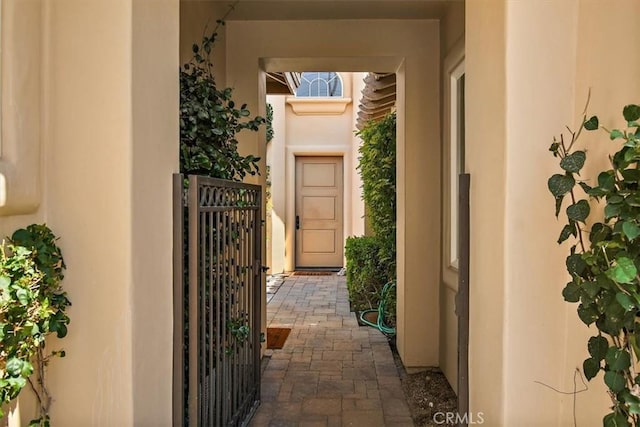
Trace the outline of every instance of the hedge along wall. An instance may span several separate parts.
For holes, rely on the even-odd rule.
[[[347,239],[345,251],[347,262],[347,280],[352,308],[358,310],[376,307],[380,300],[380,293],[384,284],[396,279],[396,116],[393,112],[378,122],[371,121],[358,134],[363,141],[359,151],[360,152],[358,169],[363,181],[363,197],[367,209],[368,221],[374,236],[352,237]],[[390,321],[395,322],[395,304],[390,304]]]

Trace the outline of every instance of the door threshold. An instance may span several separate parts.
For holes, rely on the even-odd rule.
[[[307,271],[310,272],[338,272],[343,268],[341,267],[297,267],[292,271],[295,272]]]

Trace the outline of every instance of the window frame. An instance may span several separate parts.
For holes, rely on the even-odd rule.
[[[305,78],[304,75],[308,73],[329,73],[329,74],[333,73],[338,80],[339,83],[340,93],[339,95],[330,95],[326,96],[314,95],[299,95],[297,89],[296,92],[295,97],[301,99],[329,99],[344,98],[344,82],[340,73],[333,71],[308,71],[301,73],[301,86],[303,79],[308,83],[310,87],[313,82],[317,80],[323,80],[328,86],[331,79],[328,80],[324,79],[318,78],[311,80]],[[308,92],[311,93],[311,88]]]
[[[449,109],[449,124],[448,128],[449,156],[449,223],[448,238],[449,242],[448,259],[448,267],[456,271],[458,270],[458,199],[459,195],[458,180],[459,174],[465,172],[464,143],[464,102],[465,62],[464,57],[449,71],[449,89],[448,93]]]

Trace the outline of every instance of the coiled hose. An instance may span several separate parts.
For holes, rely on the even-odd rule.
[[[389,294],[396,286],[395,282],[388,282],[383,288],[381,295],[381,299],[379,305],[377,309],[373,309],[365,310],[360,313],[360,318],[361,322],[365,324],[376,328],[386,335],[393,336],[396,334],[396,329],[388,326],[384,323],[386,306],[387,302],[387,298]],[[365,319],[365,314],[372,312],[378,312],[376,324],[372,323]]]

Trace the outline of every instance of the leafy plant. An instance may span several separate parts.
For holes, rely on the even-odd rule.
[[[273,140],[275,133],[274,135],[273,122],[273,106],[269,103],[267,103],[266,114],[266,139],[267,143],[271,142]]]
[[[378,306],[382,297],[381,292],[386,283],[394,280],[396,276],[396,159],[396,114],[391,114],[379,121],[370,121],[358,134],[363,142],[359,150],[360,154],[358,167],[363,183],[363,197],[367,210],[367,215],[373,232],[372,236],[351,237],[347,239],[345,250],[347,266],[347,283],[352,308],[356,310],[372,309]],[[389,324],[395,325],[395,300],[387,301]]]
[[[266,174],[265,193],[266,209],[269,216],[273,208],[273,203],[271,190],[272,184],[270,169],[270,166],[266,165]],[[273,120],[273,106],[269,103],[267,103],[266,118],[266,138],[267,144],[272,141],[274,137]]]
[[[17,230],[10,239],[0,246],[0,343],[0,404],[7,403],[16,398],[28,382],[35,392],[38,402],[38,418],[30,422],[30,426],[48,426],[51,397],[46,386],[45,377],[45,370],[52,357],[65,355],[64,351],[46,352],[45,341],[47,336],[54,333],[60,338],[66,337],[69,318],[65,312],[70,302],[61,286],[65,264],[59,247],[55,243],[57,238],[46,225],[31,225],[23,229]],[[30,378],[35,371],[35,379]]]
[[[385,283],[385,274],[386,266],[381,263],[377,255],[380,249],[380,241],[374,236],[347,237],[345,248],[347,285],[352,309],[357,310],[371,309],[377,306],[379,302],[380,293]]]
[[[380,250],[378,255],[387,267],[385,277],[386,281],[395,279],[396,257],[396,116],[393,112],[379,121],[371,121],[357,134],[363,142],[359,150],[360,154],[358,167],[363,183],[363,196],[367,209],[367,214],[373,233],[380,241]]]
[[[203,36],[201,44],[193,44],[193,56],[190,62],[183,65],[180,71],[180,169],[182,173],[204,175],[218,178],[241,181],[247,174],[254,175],[258,172],[258,157],[252,155],[242,156],[238,153],[237,133],[245,129],[256,131],[266,120],[259,116],[250,118],[250,113],[245,103],[238,108],[232,98],[233,89],[229,88],[219,89],[216,84],[210,56],[216,39],[218,35],[217,31],[224,22],[224,18],[217,21],[217,26],[211,34]]]
[[[571,278],[562,293],[566,301],[579,304],[577,310],[579,318],[587,325],[595,325],[599,333],[588,340],[587,349],[590,356],[583,363],[584,374],[590,381],[602,371],[612,401],[611,412],[603,418],[604,427],[638,426],[640,422],[640,377],[637,368],[640,358],[640,280],[638,273],[640,259],[640,106],[632,104],[624,107],[623,114],[626,124],[625,128],[610,130],[600,125],[597,115],[589,118],[585,115],[579,130],[571,133],[571,140],[565,142],[563,136],[555,139],[549,150],[559,159],[562,172],[549,177],[548,186],[556,201],[555,214],[559,217],[565,197],[569,197],[570,203],[565,210],[566,224],[560,233],[558,243],[573,239],[566,265]],[[611,167],[597,175],[597,185],[591,187],[580,175],[586,160],[586,150],[574,148],[583,129],[590,131],[601,129],[607,133],[610,141],[619,144],[619,150],[609,157]],[[587,230],[587,221],[593,213],[588,198],[580,198],[579,193],[604,204],[603,218],[596,220]]]
[[[237,318],[230,318],[226,319],[227,335],[227,343],[225,347],[225,354],[229,356],[233,354],[234,348],[237,350],[247,342],[250,335],[249,316],[245,314]]]

